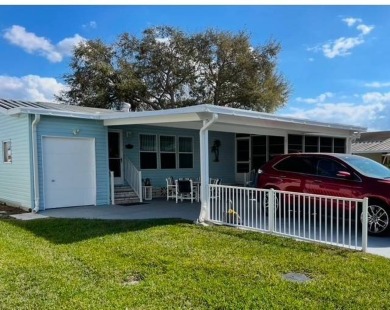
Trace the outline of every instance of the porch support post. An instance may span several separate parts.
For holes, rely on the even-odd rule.
[[[209,182],[209,161],[208,138],[208,129],[218,118],[218,114],[213,114],[211,120],[203,120],[203,127],[201,128],[199,133],[200,137],[200,163],[201,185],[200,195],[201,201],[201,208],[199,216],[197,222],[201,223],[209,219],[209,192],[208,188]]]

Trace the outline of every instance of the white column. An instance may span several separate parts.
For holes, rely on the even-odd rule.
[[[200,140],[200,161],[201,183],[201,188],[200,192],[201,202],[201,208],[200,213],[198,218],[198,222],[202,222],[209,219],[209,157],[208,134],[208,129],[218,118],[218,114],[213,114],[212,119],[203,121],[203,126],[200,130],[199,134]]]

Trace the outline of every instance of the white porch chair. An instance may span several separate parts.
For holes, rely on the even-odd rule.
[[[175,180],[171,177],[167,178],[166,177],[166,181],[167,187],[166,185],[167,202],[170,198],[175,199],[176,197],[176,187]]]

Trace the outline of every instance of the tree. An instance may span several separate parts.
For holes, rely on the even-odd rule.
[[[243,32],[237,34],[208,30],[203,33],[188,35],[172,27],[157,27],[144,30],[142,38],[138,38],[127,33],[122,34],[114,44],[108,46],[99,40],[86,42],[76,48],[70,66],[73,72],[63,77],[69,88],[57,97],[60,101],[72,104],[110,108],[124,102],[130,102],[132,110],[157,110],[206,103],[223,106],[271,112],[284,105],[288,98],[290,88],[284,77],[277,73],[277,57],[281,49],[280,44],[272,41],[263,46],[251,47],[249,35]]]
[[[198,84],[193,88],[198,95],[202,97],[202,101],[224,106],[268,112],[272,112],[284,104],[287,100],[290,89],[288,84],[282,76],[276,73],[276,58],[281,49],[280,44],[273,41],[262,47],[251,48],[249,35],[242,32],[236,35],[226,32],[217,32],[210,30],[196,37],[198,55],[199,75]]]
[[[182,32],[170,27],[157,27],[144,30],[143,37],[139,40],[127,33],[120,36],[119,41],[117,45],[118,49],[119,58],[128,63],[132,63],[134,69],[138,77],[146,87],[146,93],[142,100],[148,107],[154,110],[170,108],[174,108],[181,105],[193,104],[195,102],[190,101],[187,90],[190,81],[193,77],[194,72],[192,62],[194,55],[194,49],[190,39]]]
[[[127,102],[131,101],[133,110],[137,109],[138,103],[134,98],[139,97],[144,90],[144,86],[136,76],[132,66],[127,63],[121,61],[116,56],[116,51],[112,46],[108,46],[100,40],[90,40],[76,47],[70,66],[73,71],[71,74],[64,75],[64,80],[68,84],[69,90],[63,91],[57,98],[60,102],[64,102],[69,104],[86,106],[90,107],[105,108],[119,107],[122,102]]]

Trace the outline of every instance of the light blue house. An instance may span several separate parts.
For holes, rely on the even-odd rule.
[[[366,131],[362,127],[323,123],[278,116],[271,114],[207,105],[201,105],[160,111],[126,112],[47,103],[41,103],[11,100],[0,100],[0,133],[1,149],[0,176],[0,202],[36,211],[53,208],[88,205],[108,205],[114,201],[111,184],[118,186],[127,184],[142,200],[142,180],[150,179],[155,195],[163,195],[167,177],[192,177],[201,179],[201,198],[206,197],[208,180],[213,177],[221,178],[224,184],[241,185],[245,183],[245,176],[250,170],[258,168],[276,154],[299,151],[316,152],[351,152],[351,140],[357,132]],[[202,199],[202,204],[208,200]]]

